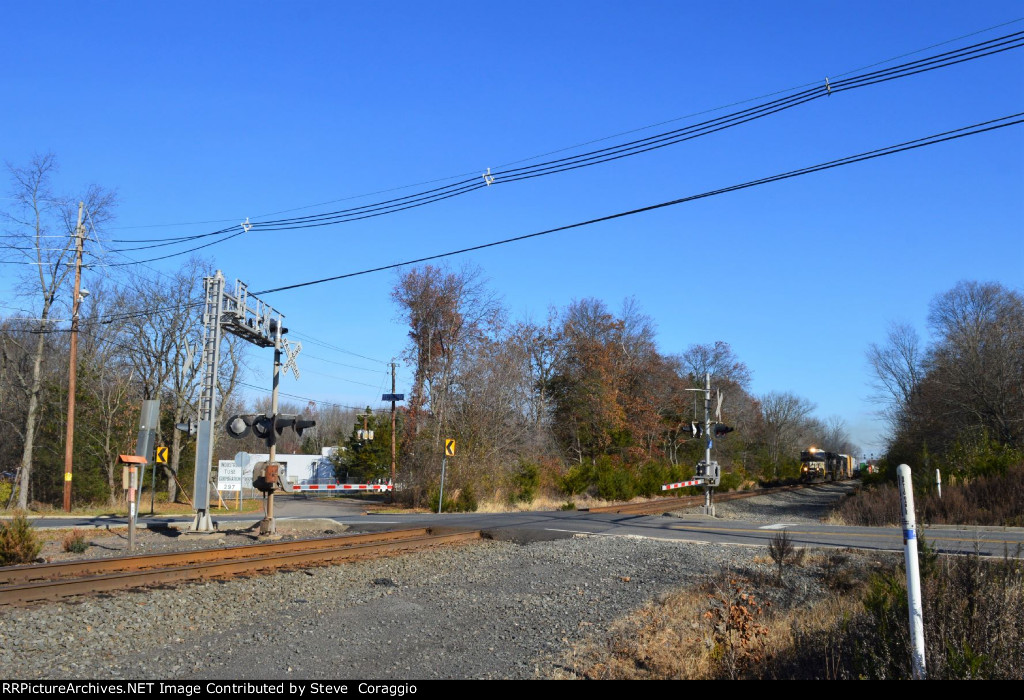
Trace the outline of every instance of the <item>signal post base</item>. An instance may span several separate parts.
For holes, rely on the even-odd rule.
[[[715,515],[715,506],[712,501],[713,495],[713,488],[709,487],[705,487],[705,502],[701,509],[702,514],[714,517]]]
[[[208,511],[201,510],[196,512],[193,522],[185,532],[188,533],[208,534],[216,532],[217,528]]]

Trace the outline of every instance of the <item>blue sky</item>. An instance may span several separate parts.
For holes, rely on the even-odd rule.
[[[0,51],[4,80],[0,157],[18,166],[38,152],[53,151],[61,161],[60,190],[94,182],[119,190],[120,204],[110,238],[191,235],[283,210],[345,199],[295,212],[299,215],[367,203],[383,197],[346,198],[490,168],[661,122],[679,120],[629,135],[641,137],[694,122],[688,116],[825,79],[1006,22],[1019,21],[902,60],[916,58],[1024,29],[1020,2],[735,2],[391,3],[299,2],[63,3],[6,3]],[[478,265],[515,318],[544,319],[548,307],[597,296],[616,309],[631,295],[655,321],[662,352],[677,353],[694,343],[728,342],[752,370],[754,392],[792,391],[817,403],[819,417],[842,416],[865,451],[879,450],[864,354],[868,343],[883,340],[890,321],[909,321],[924,331],[929,300],[964,278],[1024,287],[1024,126],[1009,129],[453,258],[449,265]],[[340,226],[241,236],[203,251],[230,279],[243,278],[253,291],[370,268],[625,211],[1024,111],[1024,48],[970,63],[844,93],[696,140],[612,163],[487,189],[418,209]],[[346,405],[374,405],[391,384],[383,363],[402,353],[406,335],[389,296],[396,274],[390,271],[268,296],[305,348],[301,381],[285,380],[282,391]],[[269,386],[270,352],[255,350],[253,384]],[[408,368],[400,371],[399,391],[408,390]],[[12,285],[0,280],[0,304]],[[175,258],[152,266],[173,270]]]

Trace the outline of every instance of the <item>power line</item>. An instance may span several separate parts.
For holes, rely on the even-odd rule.
[[[326,401],[316,399],[309,397],[291,394],[278,390],[278,395],[310,402],[346,409],[359,411],[364,409],[366,406],[352,406]],[[237,382],[238,385],[266,393],[270,393],[264,388],[243,382]]]
[[[714,196],[804,175],[953,140],[1023,123],[1023,112],[996,119],[831,161],[735,185],[648,206],[541,231],[383,266],[255,292],[260,295],[290,290],[397,268],[516,242],[638,214]]]
[[[165,239],[152,245],[126,249],[131,250],[176,245],[215,236],[219,238],[185,250],[148,259],[141,262],[159,261],[209,247],[252,231],[267,232],[319,227],[348,223],[416,208],[465,194],[495,184],[502,184],[575,170],[638,155],[705,136],[769,116],[841,92],[874,85],[978,59],[1024,46],[1024,31],[1022,31],[880,70],[822,83],[803,91],[762,104],[675,130],[584,153],[509,170],[497,170],[480,178],[472,178],[411,195],[346,209],[278,220],[246,222],[237,232],[233,227],[203,234]],[[110,266],[124,266],[132,263],[117,263]]]
[[[358,354],[352,351],[345,349],[322,340],[317,339],[303,332],[292,332],[291,335],[322,347],[370,361],[387,365],[388,362]]]
[[[387,373],[383,370],[366,368],[347,364],[328,359],[310,355],[310,354],[304,352],[303,357],[307,359],[312,359],[348,368],[374,373]]]
[[[726,104],[601,137],[509,162],[498,164],[497,168],[503,168],[628,135],[737,106],[822,84],[820,79]],[[326,201],[260,214],[254,218],[261,218],[381,194],[477,175],[477,170],[448,176]],[[1024,17],[1008,21],[987,27],[840,73],[832,74],[839,78],[856,73],[997,29],[1024,21]],[[234,218],[224,219],[114,227],[113,230],[124,230],[201,225],[234,222]],[[167,239],[137,239],[114,242],[153,242]]]

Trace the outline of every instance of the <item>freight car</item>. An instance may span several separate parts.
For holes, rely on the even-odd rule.
[[[840,454],[830,452],[812,447],[805,451],[801,452],[801,470],[800,477],[802,482],[827,481],[834,481],[852,478],[854,460],[850,455]]]

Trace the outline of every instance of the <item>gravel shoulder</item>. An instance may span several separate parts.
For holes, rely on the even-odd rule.
[[[861,482],[853,481],[827,482],[811,485],[803,489],[724,502],[716,503],[716,517],[722,519],[780,523],[784,522],[796,524],[805,523],[819,523],[826,519],[840,500],[857,489]],[[700,513],[700,506],[673,512],[677,514],[693,514]]]

